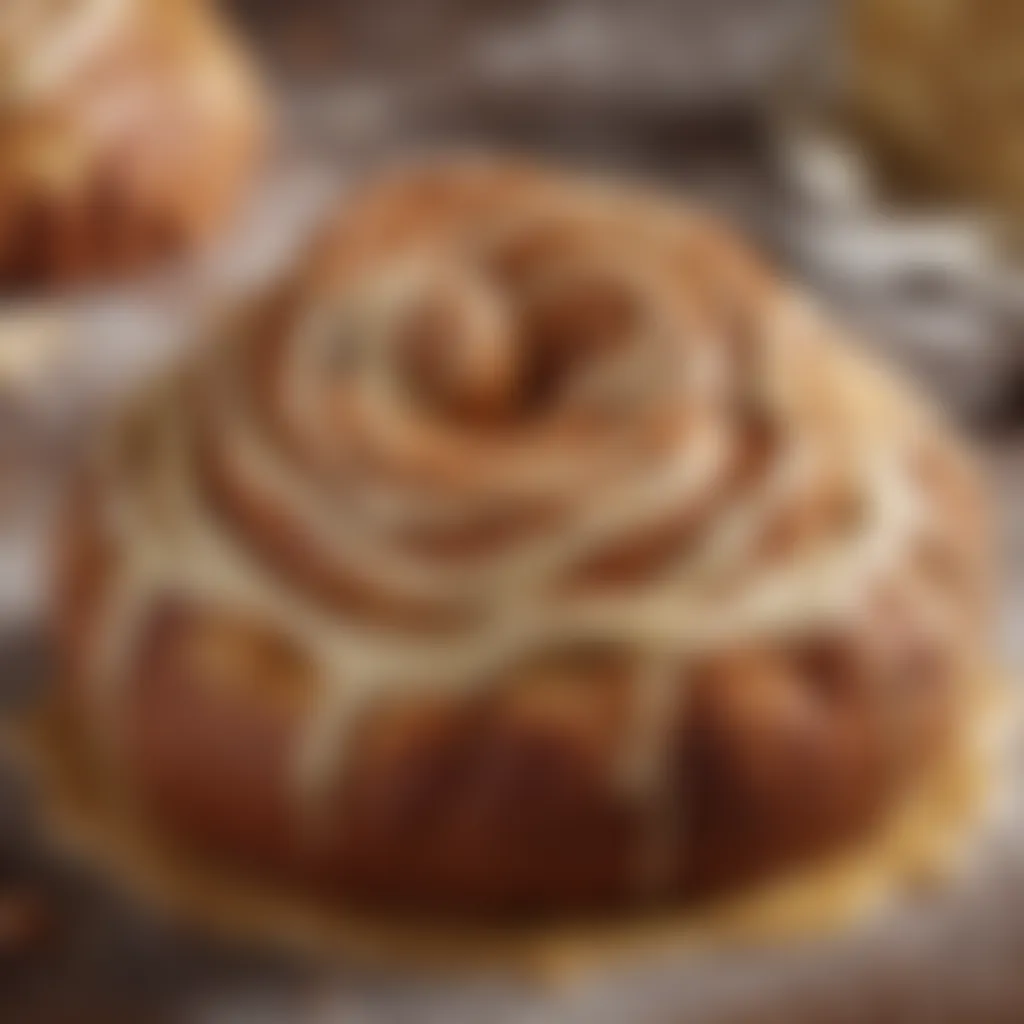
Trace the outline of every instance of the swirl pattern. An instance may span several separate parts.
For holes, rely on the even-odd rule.
[[[296,799],[313,819],[344,776],[359,723],[380,703],[440,692],[469,700],[550,657],[614,659],[628,674],[634,707],[609,764],[610,778],[656,816],[663,807],[667,731],[687,699],[688,679],[723,656],[754,650],[803,648],[818,639],[856,632],[890,599],[957,661],[972,658],[983,592],[970,473],[927,413],[846,347],[804,300],[781,287],[699,213],[604,183],[567,181],[528,169],[471,164],[405,174],[357,199],[284,292],[236,327],[231,338],[146,395],[105,438],[92,468],[113,568],[92,636],[89,683],[115,735],[133,651],[155,605],[171,595],[205,608],[229,608],[290,639],[311,666],[317,693],[290,768]]]

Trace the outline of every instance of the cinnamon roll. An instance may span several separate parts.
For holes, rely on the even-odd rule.
[[[15,289],[108,276],[139,268],[201,242],[225,219],[249,176],[261,133],[262,109],[247,65],[212,10],[201,0],[7,0],[0,7],[0,289]]]
[[[69,509],[60,582],[61,694],[70,734],[96,772],[104,799],[202,857],[356,907],[496,917],[596,912],[734,893],[851,847],[897,809],[957,742],[982,650],[987,586],[984,518],[971,468],[931,413],[847,344],[841,333],[704,214],[638,189],[500,162],[462,161],[405,171],[352,197],[291,277],[177,372],[139,396],[99,439]]]

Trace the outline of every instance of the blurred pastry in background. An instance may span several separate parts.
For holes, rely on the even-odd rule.
[[[16,293],[41,286],[117,277],[157,263],[210,239],[235,206],[253,170],[265,124],[261,98],[246,60],[211,4],[197,0],[5,0],[0,7],[0,291]]]
[[[273,891],[312,890],[318,905],[503,920],[683,904],[739,893],[854,849],[905,808],[966,739],[985,663],[986,531],[971,467],[941,424],[715,223],[686,205],[620,185],[480,159],[404,171],[348,199],[317,246],[222,338],[138,397],[100,438],[67,510],[59,617],[63,751],[76,750],[107,810]]]
[[[967,199],[983,199],[1012,214],[1019,225],[1024,217],[1024,6],[1016,0],[849,0],[848,25],[852,103],[860,126],[874,142],[894,173],[915,189],[925,188]]]

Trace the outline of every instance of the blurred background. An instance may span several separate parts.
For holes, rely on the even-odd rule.
[[[1010,665],[1024,660],[1024,433],[1024,2],[1017,0],[348,0],[235,0],[225,6],[265,68],[279,108],[280,136],[266,179],[235,235],[185,280],[149,281],[75,301],[71,315],[51,321],[12,297],[0,308],[0,691],[8,709],[20,707],[45,676],[46,648],[41,632],[47,515],[84,425],[124,386],[222,304],[259,282],[313,228],[326,200],[348,181],[396,158],[448,147],[500,148],[641,176],[717,208],[918,380],[973,437],[986,460],[1000,523],[1005,566],[1002,641]],[[923,922],[896,958],[864,937],[789,964],[747,966],[740,986],[734,964],[703,963],[552,995],[527,992],[499,981],[432,982],[321,968],[222,948],[152,918],[46,853],[33,828],[31,801],[9,772],[0,779],[0,1021],[16,1024],[132,1021],[265,1022],[581,1021],[910,1022],[1024,1021],[1024,839],[1001,850],[990,870]],[[784,988],[799,997],[775,1010],[775,995]],[[37,334],[28,350],[22,339],[27,317]]]

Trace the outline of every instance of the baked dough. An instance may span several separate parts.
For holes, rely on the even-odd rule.
[[[146,266],[208,239],[234,207],[251,172],[263,133],[263,107],[247,64],[210,5],[200,0],[6,0],[0,9],[0,288],[10,291],[111,276]]]
[[[322,238],[282,284],[246,310],[177,372],[143,392],[101,435],[68,507],[60,578],[61,700],[68,726],[98,772],[104,797],[210,859],[347,908],[495,921],[612,913],[736,894],[863,841],[958,745],[985,652],[987,528],[971,466],[937,419],[709,218],[681,203],[626,186],[497,161],[463,159],[400,172],[348,198]]]
[[[919,192],[923,190],[987,202],[1012,215],[1018,228],[1024,221],[1024,114],[1020,100],[1024,90],[1024,7],[1013,1],[980,4],[966,0],[851,0],[847,16],[850,76],[850,98],[855,118],[897,179]]]

